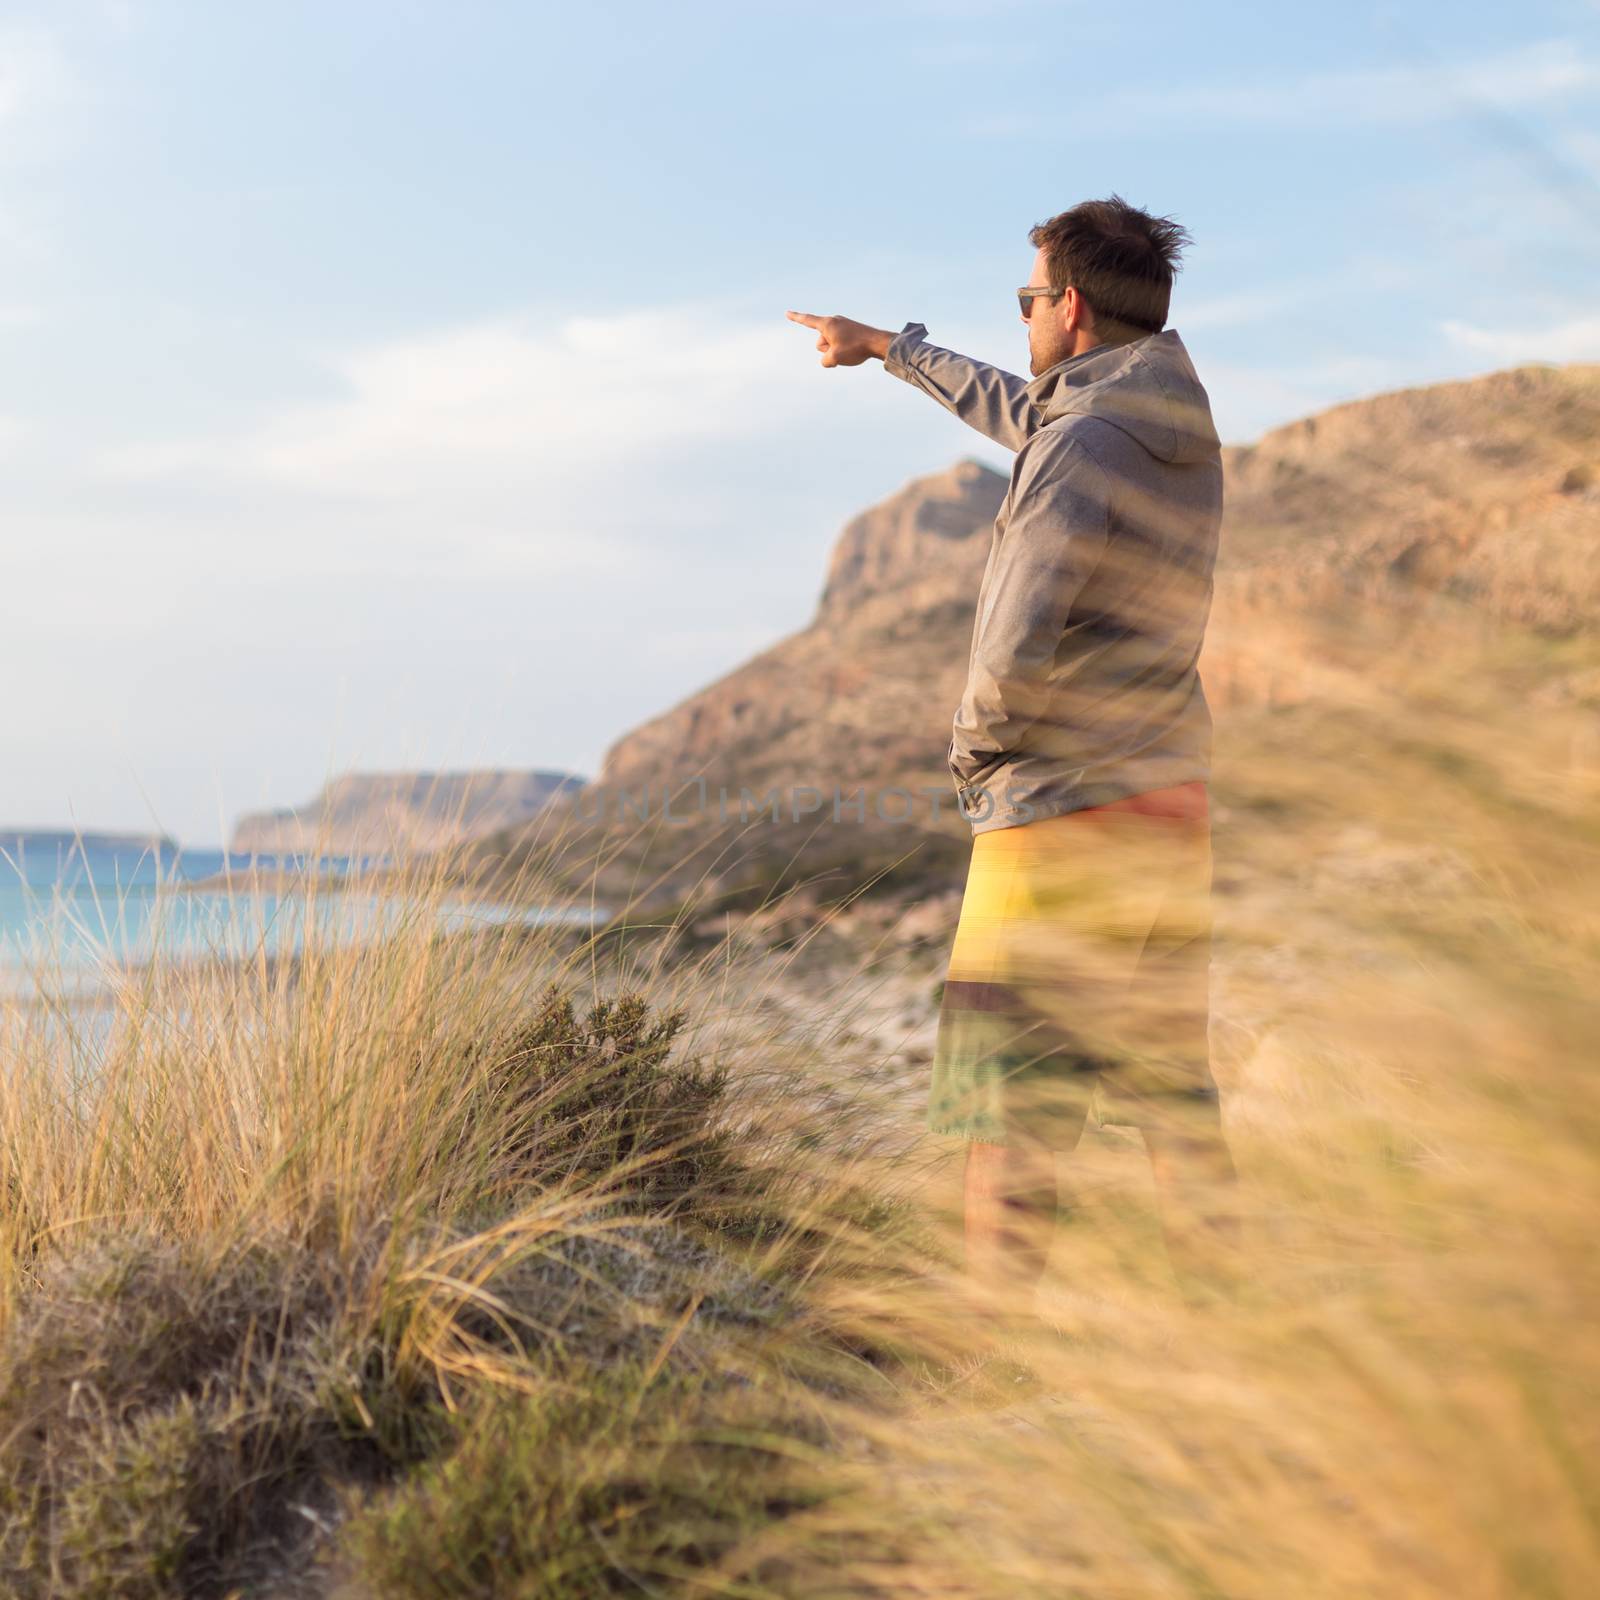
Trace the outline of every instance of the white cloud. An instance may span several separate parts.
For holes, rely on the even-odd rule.
[[[83,750],[161,778],[172,802],[163,823],[191,840],[216,836],[203,774],[213,770],[233,810],[312,792],[329,749],[342,765],[406,765],[402,740],[416,734],[430,763],[539,762],[592,770],[605,743],[807,620],[838,527],[865,504],[972,448],[961,425],[873,364],[859,372],[821,369],[812,334],[760,299],[561,320],[506,316],[332,353],[310,398],[269,410],[257,425],[127,448],[86,472],[75,447],[29,449],[25,471],[0,475],[16,580],[0,589],[0,663],[35,683],[27,732],[38,759],[14,762],[5,809],[52,815]],[[40,607],[39,594],[71,595],[70,607]],[[945,342],[962,349],[965,330],[941,324]],[[118,815],[103,798],[97,822]]]
[[[242,566],[244,548],[275,570],[297,569],[322,581],[377,570],[419,578],[591,582],[591,587],[688,582],[685,563],[718,549],[783,570],[798,557],[783,539],[764,556],[748,548],[751,533],[765,539],[824,491],[829,477],[807,461],[841,463],[870,439],[902,448],[927,420],[896,382],[820,368],[811,332],[785,319],[781,301],[760,319],[746,306],[694,303],[548,321],[510,314],[325,355],[315,364],[332,382],[332,398],[287,404],[248,428],[206,437],[158,438],[102,450],[89,465],[91,483],[118,504],[141,506],[145,550],[177,565],[216,545],[215,528],[226,527],[227,565]],[[867,471],[873,451],[843,469]]]
[[[1425,123],[1464,112],[1503,111],[1525,106],[1541,106],[1600,90],[1600,63],[1571,40],[1543,40],[1481,59],[1435,64],[1314,73],[1293,80],[1278,76],[1251,82],[1180,84],[1087,97],[1077,102],[1068,119],[1017,113],[972,119],[966,130],[977,136],[1016,137],[1068,132],[1089,123],[1142,127],[1156,119],[1186,123],[1227,122],[1276,125]]]
[[[1540,329],[1484,328],[1453,320],[1443,321],[1439,327],[1448,340],[1460,348],[1491,359],[1500,366],[1531,362],[1565,362],[1600,361],[1600,316],[1590,315],[1577,317]]]
[[[246,432],[230,437],[153,442],[120,448],[102,457],[101,470],[112,478],[252,481],[378,503],[444,495],[455,505],[480,501],[483,487],[555,486],[693,445],[772,434],[783,418],[820,407],[827,400],[806,358],[805,333],[775,309],[769,322],[736,321],[716,305],[687,304],[604,316],[577,316],[544,328],[527,316],[511,315],[335,354],[320,362],[342,392],[333,400],[295,405]]]
[[[53,36],[39,28],[15,23],[0,23],[0,124],[12,125],[42,108],[61,95],[67,85],[68,77],[63,56]]]

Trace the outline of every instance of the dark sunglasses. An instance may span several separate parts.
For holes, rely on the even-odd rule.
[[[1038,298],[1059,298],[1065,291],[1058,291],[1048,287],[1024,287],[1017,290],[1018,302],[1022,317],[1026,320],[1031,319],[1032,302]]]

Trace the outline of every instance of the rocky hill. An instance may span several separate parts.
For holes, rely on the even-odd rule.
[[[462,772],[351,773],[333,780],[306,806],[251,814],[238,819],[229,848],[232,852],[250,854],[303,854],[315,851],[341,855],[385,855],[396,852],[430,851],[528,823],[555,795],[582,783],[575,775],[555,771],[483,770]]]
[[[1437,592],[1501,618],[1559,634],[1595,621],[1600,606],[1600,366],[1523,367],[1474,380],[1395,392],[1341,406],[1270,432],[1254,445],[1226,450],[1227,510],[1204,678],[1213,707],[1275,701],[1302,692],[1306,664],[1282,649],[1281,629],[1350,599],[1402,608]],[[959,701],[978,583],[1007,479],[974,460],[914,481],[848,523],[837,540],[815,618],[809,625],[613,743],[598,781],[623,785],[702,769],[751,782],[861,776],[883,783],[910,770],[939,782],[951,715]]]
[[[1254,445],[1225,451],[1227,507],[1214,611],[1202,672],[1212,703],[1223,707],[1293,699],[1314,691],[1317,663],[1295,647],[1306,627],[1356,615],[1412,616],[1456,612],[1556,639],[1592,630],[1600,614],[1600,365],[1522,366],[1475,379],[1396,391],[1345,404],[1270,432]]]
[[[1513,625],[1556,641],[1593,628],[1600,612],[1600,365],[1525,366],[1480,378],[1397,391],[1332,408],[1225,451],[1227,509],[1202,678],[1215,713],[1296,703],[1338,681],[1382,680],[1382,644],[1445,615]],[[617,817],[616,795],[677,789],[695,807],[689,779],[763,793],[774,787],[949,786],[943,760],[962,687],[979,580],[1007,478],[969,458],[908,484],[848,522],[837,540],[812,622],[615,741],[583,802],[596,818]],[[871,839],[870,830],[834,828],[822,851],[845,858],[843,835],[852,835],[856,866],[907,848],[905,836]],[[772,853],[802,846],[815,858],[819,831],[810,823],[765,830]],[[636,875],[640,845],[614,857]],[[944,836],[965,842],[966,824],[952,816]],[[683,850],[688,835],[680,829],[665,846]]]
[[[870,781],[882,784],[929,769],[930,728],[935,759],[949,738],[938,734],[960,696],[967,644],[991,527],[1006,492],[1007,478],[971,459],[913,482],[848,522],[836,543],[814,621],[612,744],[597,783],[623,786],[705,773],[713,780],[754,786],[772,781],[825,787]]]

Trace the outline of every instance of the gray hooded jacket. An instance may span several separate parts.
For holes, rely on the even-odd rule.
[[[997,517],[978,598],[965,693],[954,720],[948,766],[974,834],[1104,803],[1132,794],[1210,777],[1211,719],[1196,665],[1209,613],[1223,499],[1220,447],[1206,395],[1178,333],[1171,329],[1071,356],[1030,380],[927,343],[925,326],[911,321],[892,339],[885,369],[924,391],[994,442],[1016,453],[1008,493]]]

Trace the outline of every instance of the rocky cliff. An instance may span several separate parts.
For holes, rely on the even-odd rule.
[[[836,543],[814,621],[613,744],[602,763],[601,786],[657,782],[702,771],[714,782],[813,784],[890,783],[907,773],[925,773],[949,737],[938,733],[959,701],[977,586],[1008,479],[975,461],[965,460],[944,471],[915,480],[847,524]]]
[[[1600,365],[1522,367],[1473,380],[1415,388],[1341,405],[1225,451],[1227,509],[1203,679],[1214,709],[1288,701],[1312,692],[1320,664],[1309,651],[1308,626],[1349,606],[1401,614],[1443,604],[1560,635],[1594,624],[1600,610]],[[950,720],[960,698],[978,583],[1008,479],[974,460],[915,480],[846,524],[837,541],[812,623],[616,741],[605,755],[599,784],[626,786],[707,776],[749,784],[942,783]]]
[[[1534,640],[1528,707],[1600,705],[1600,671],[1588,664],[1600,606],[1600,365],[1527,366],[1472,380],[1403,390],[1336,407],[1225,451],[1226,513],[1202,677],[1218,723],[1219,775],[1225,779],[1227,738],[1252,718],[1312,701],[1397,708],[1403,697],[1391,652],[1426,656],[1429,638],[1505,630]],[[572,810],[593,820],[554,843],[544,824],[487,840],[477,853],[489,872],[548,871],[551,887],[623,905],[651,883],[654,900],[751,896],[800,877],[858,885],[882,870],[921,895],[959,882],[971,833],[952,808],[933,826],[830,826],[818,815],[772,820],[756,808],[729,847],[662,819],[660,796],[676,790],[682,811],[729,831],[701,794],[893,787],[951,794],[945,763],[952,717],[961,697],[978,585],[1008,478],[971,459],[909,483],[850,521],[838,535],[812,622],[618,739]],[[643,821],[626,809],[627,796],[646,797]],[[1421,730],[1427,713],[1399,720]]]
[[[1552,640],[1587,632],[1600,620],[1600,364],[1519,367],[1475,379],[1396,391],[1340,406],[1270,432],[1254,445],[1225,452],[1228,503],[1214,611],[1202,672],[1213,703],[1225,707],[1296,699],[1316,692],[1319,664],[1304,647],[1310,630],[1326,636],[1328,622],[1452,618],[1482,626],[1512,625]],[[1350,659],[1372,666],[1367,638]]]
[[[236,824],[229,849],[235,853],[373,855],[433,850],[527,823],[555,796],[582,783],[575,775],[554,771],[484,770],[463,772],[352,773],[333,780],[306,806],[245,815]]]

